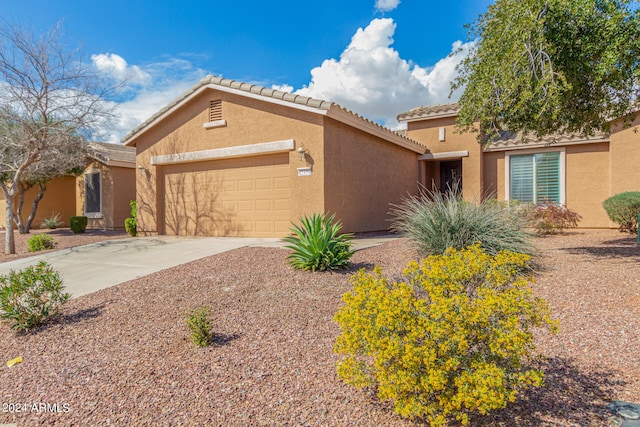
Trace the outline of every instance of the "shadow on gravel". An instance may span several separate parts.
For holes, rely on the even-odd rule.
[[[581,426],[606,425],[605,416],[605,405],[615,399],[615,389],[624,385],[623,381],[612,380],[613,371],[584,372],[567,358],[549,358],[542,365],[545,375],[545,386],[526,390],[522,393],[517,401],[509,405],[503,410],[487,416],[474,419],[469,425],[473,427],[489,426],[494,427],[511,426],[518,427]]]
[[[83,321],[93,319],[98,317],[101,315],[105,305],[103,304],[97,306],[75,311],[74,313],[66,314],[61,314],[51,318],[49,320],[27,333],[37,334],[48,331],[52,327],[68,325],[82,322]]]
[[[567,248],[563,248],[563,250],[571,254],[580,255],[590,255],[598,257],[617,258],[635,258],[640,261],[640,247],[635,237],[627,237],[629,238],[624,238],[609,240],[602,242],[602,246],[573,247]]]
[[[239,334],[232,334],[230,335],[226,334],[212,333],[210,342],[215,346],[222,346],[226,345],[235,340],[241,337],[241,335]]]

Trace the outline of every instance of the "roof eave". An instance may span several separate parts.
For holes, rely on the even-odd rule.
[[[388,129],[370,122],[351,113],[341,108],[331,108],[328,113],[327,116],[357,129],[361,130],[419,154],[423,154],[427,151],[427,147],[420,144],[410,139],[397,134]]]
[[[323,101],[319,107],[312,106],[285,99],[277,98],[250,91],[235,88],[214,83],[202,83],[195,86],[180,98],[169,105],[144,122],[123,138],[123,145],[128,146],[135,146],[135,140],[143,134],[177,110],[208,89],[216,90],[275,104],[281,105],[318,114],[325,115],[331,104]],[[293,99],[297,98],[294,94]]]

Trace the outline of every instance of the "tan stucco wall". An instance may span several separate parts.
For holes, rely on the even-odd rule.
[[[611,225],[601,203],[609,196],[609,184],[610,180],[609,169],[609,143],[592,144],[566,146],[566,203],[567,207],[581,215],[582,219],[579,223],[579,227],[586,227],[605,228]]]
[[[75,190],[76,198],[76,215],[80,216],[85,215],[84,208],[84,174],[93,170],[101,172],[102,217],[96,218],[89,218],[87,228],[90,229],[124,229],[124,219],[130,216],[130,210],[129,202],[134,199],[136,195],[135,186],[135,168],[108,166],[100,162],[92,162],[77,179]]]
[[[565,187],[566,206],[583,217],[577,226],[585,228],[605,228],[610,226],[606,213],[602,207],[602,201],[608,197],[609,185],[609,162],[608,143],[572,145],[564,147],[566,156],[565,175],[566,189]],[[484,173],[484,186],[487,194],[494,194],[498,200],[505,200],[505,176],[506,172],[504,151],[497,151],[493,152],[485,152],[483,157]],[[520,150],[511,150],[511,154],[518,154]]]
[[[136,139],[137,155],[137,165],[142,168],[136,172],[137,179],[138,225],[142,234],[164,234],[164,178],[161,167],[150,165],[151,156],[204,150],[278,141],[291,139],[295,140],[295,149],[288,153],[290,166],[291,194],[291,221],[306,213],[322,211],[324,206],[324,194],[323,190],[324,164],[322,116],[315,114],[259,100],[215,90],[208,90],[194,98]],[[222,99],[222,117],[226,122],[226,126],[204,130],[203,124],[209,121],[208,112],[210,100]],[[297,177],[297,167],[313,166],[313,176]],[[296,151],[302,145],[308,152],[305,160],[301,161]]]
[[[505,173],[504,152],[485,152],[483,155],[483,175],[485,195],[487,197],[494,197],[500,200],[505,200]]]
[[[75,215],[76,208],[75,193],[75,177],[66,177],[62,178],[55,178],[47,184],[47,188],[42,198],[39,203],[35,218],[32,224],[32,228],[36,229],[40,228],[40,223],[44,218],[48,218],[59,212],[62,223],[61,227],[68,227],[69,221],[69,217]],[[23,210],[23,220],[26,220],[30,212],[32,203],[38,192],[37,188],[31,188],[25,195]],[[0,210],[3,214],[0,219],[0,226],[5,228],[5,205],[4,195],[0,190]]]
[[[463,198],[467,200],[478,199],[484,195],[483,182],[483,165],[482,161],[483,153],[480,145],[477,141],[476,134],[468,132],[460,133],[455,133],[455,117],[410,122],[407,125],[407,136],[426,145],[431,153],[437,153],[461,151],[468,151],[470,156],[462,158],[462,178]],[[426,187],[431,188],[432,178],[439,186],[440,174],[437,165],[438,161],[426,161],[427,178]],[[439,131],[441,127],[445,127],[445,141],[439,141]]]
[[[623,127],[621,123],[615,123],[612,127],[610,153],[611,187],[610,191],[612,195],[628,191],[640,191],[640,113],[636,118],[631,127]]]
[[[344,231],[355,232],[385,230],[390,227],[389,204],[400,204],[403,197],[418,192],[419,166],[416,153],[331,119],[325,119],[325,210],[330,213],[338,213],[337,217],[342,220]]]

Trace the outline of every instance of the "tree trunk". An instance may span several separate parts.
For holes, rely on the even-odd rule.
[[[29,233],[33,221],[35,217],[38,205],[43,196],[46,189],[46,183],[38,183],[39,190],[37,195],[32,203],[31,210],[26,222],[20,229],[20,234],[25,234]]]
[[[3,191],[5,198],[6,207],[5,216],[5,254],[15,254],[15,244],[13,230],[13,209],[15,198],[15,193],[11,194],[10,193],[7,187],[3,184],[1,187]]]
[[[13,221],[16,225],[21,235],[22,234],[27,234],[23,232],[22,214],[22,210],[24,202],[25,192],[31,187],[24,184],[19,184],[18,198],[17,203],[13,217]]]

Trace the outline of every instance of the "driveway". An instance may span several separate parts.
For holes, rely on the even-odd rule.
[[[284,243],[280,239],[274,238],[206,237],[188,238],[190,237],[156,236],[110,240],[15,260],[0,264],[0,275],[8,274],[10,270],[19,270],[43,260],[49,263],[62,275],[66,289],[73,297],[77,297],[182,264],[212,255],[247,246],[260,247],[283,247]],[[373,238],[357,239],[354,243],[354,248],[359,249],[377,245],[395,237],[387,236],[378,236]]]

